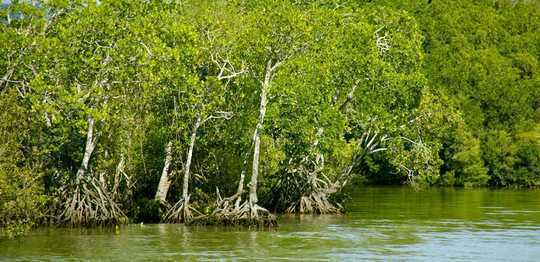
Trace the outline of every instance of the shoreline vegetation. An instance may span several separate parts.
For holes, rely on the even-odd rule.
[[[342,204],[353,187],[361,183],[418,186],[497,187],[540,187],[540,5],[535,1],[512,0],[364,1],[315,0],[311,1],[125,1],[50,1],[14,1],[0,6],[0,226],[7,237],[17,237],[36,225],[85,226],[116,225],[130,222],[265,226],[276,226],[276,213],[305,214],[333,214],[343,212]]]

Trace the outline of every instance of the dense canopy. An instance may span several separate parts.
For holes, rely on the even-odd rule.
[[[12,1],[0,8],[0,224],[13,236],[36,224],[95,225],[123,223],[127,221],[274,224],[274,212],[307,213],[339,213],[348,188],[361,183],[443,186],[500,186],[533,187],[540,185],[540,7],[536,1],[503,0],[359,1],[316,0],[312,1],[141,1]]]

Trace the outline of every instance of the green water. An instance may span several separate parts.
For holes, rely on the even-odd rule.
[[[280,217],[278,229],[252,230],[241,228],[203,227],[186,227],[182,225],[130,225],[121,227],[117,230],[44,228],[35,230],[28,236],[20,239],[0,242],[0,260],[79,260],[83,259],[144,261],[153,260],[211,260],[215,259],[230,260],[254,259],[332,260],[424,260],[540,261],[540,191],[495,190],[481,189],[468,190],[454,189],[430,189],[417,192],[407,187],[369,187],[357,189],[347,207],[351,211],[345,216],[322,216]]]

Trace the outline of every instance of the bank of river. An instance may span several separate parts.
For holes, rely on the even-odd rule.
[[[279,217],[279,227],[274,229],[252,230],[240,228],[206,227],[188,227],[181,225],[126,225],[116,230],[90,229],[41,228],[33,231],[25,238],[0,242],[0,260],[30,260],[34,259],[57,260],[89,259],[102,260],[131,260],[228,259],[274,259],[323,260],[356,260],[360,259],[381,260],[425,260],[435,258],[441,260],[538,261],[540,257],[540,190],[435,189],[416,191],[407,187],[366,187],[357,189],[348,205],[349,212],[342,216],[321,216]]]

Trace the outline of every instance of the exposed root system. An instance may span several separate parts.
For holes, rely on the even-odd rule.
[[[60,196],[61,201],[60,206],[61,213],[57,217],[59,223],[68,225],[77,226],[115,225],[127,223],[128,219],[107,189],[105,184],[92,177],[88,176],[78,180],[74,185],[65,189]]]
[[[229,198],[221,199],[218,190],[218,200],[216,209],[209,215],[201,217],[193,221],[193,224],[208,225],[242,226],[277,226],[276,216],[266,209],[256,204],[253,204],[248,201],[241,202],[241,198],[239,194],[236,194]]]
[[[302,196],[299,201],[290,206],[286,211],[288,213],[313,214],[336,214],[341,212],[341,207],[333,204],[329,201],[327,195],[323,192],[314,192],[307,196]]]
[[[190,196],[188,195],[186,199],[180,199],[175,205],[168,209],[168,210],[163,217],[163,220],[168,223],[188,223],[192,220],[197,217],[202,216],[202,213],[201,213],[189,204],[189,200]]]

